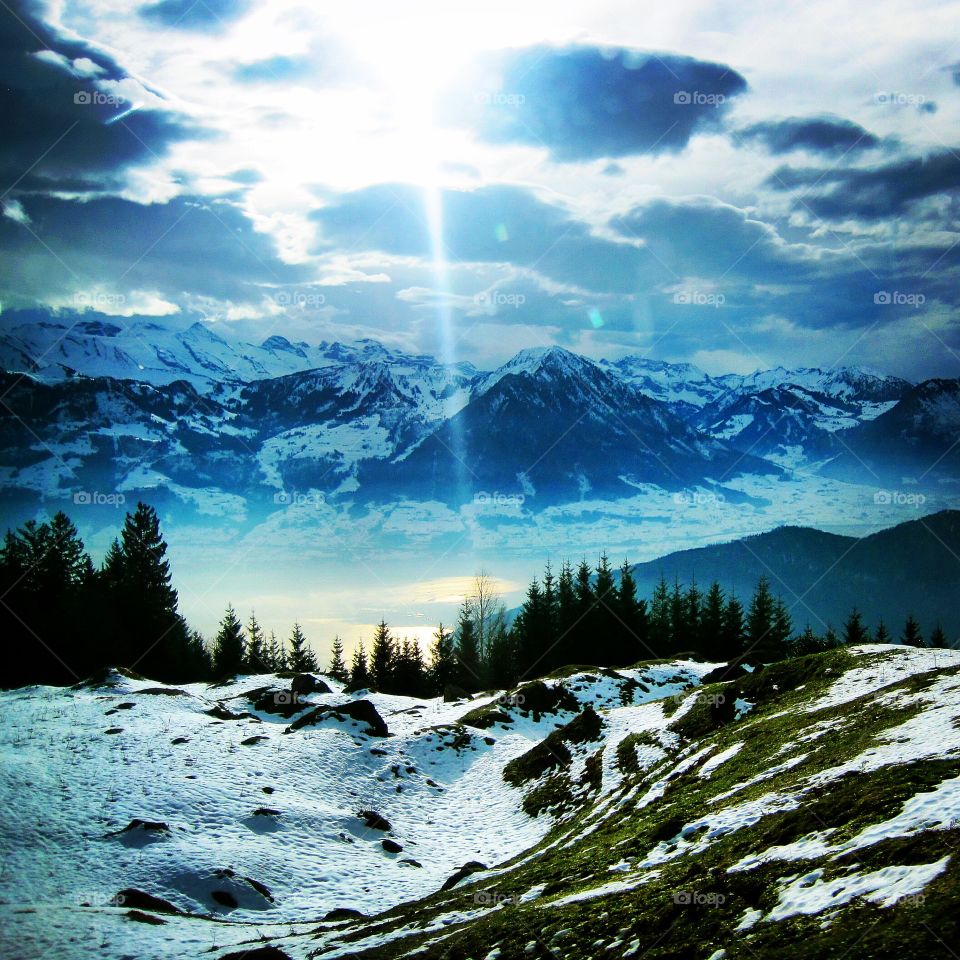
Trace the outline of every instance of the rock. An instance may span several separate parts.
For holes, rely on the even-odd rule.
[[[453,702],[458,700],[471,699],[469,693],[462,688],[454,684],[449,684],[445,687],[443,697],[445,702]]]
[[[739,679],[749,675],[750,671],[746,670],[743,665],[744,661],[740,657],[728,663],[715,669],[702,677],[699,683],[702,685]]]
[[[181,745],[189,742],[189,738],[181,736],[173,739],[171,742],[172,745]]]
[[[123,728],[114,727],[106,730],[104,734],[110,735],[114,735],[119,734],[123,732]]]
[[[246,713],[235,713],[227,709],[220,704],[218,704],[211,709],[204,711],[205,714],[219,720],[230,720],[251,719],[251,715]]]
[[[311,693],[319,693],[324,694],[332,692],[330,688],[325,682],[310,674],[297,674],[292,677],[290,689],[292,694],[296,696],[300,696]]]
[[[271,808],[261,807],[254,810],[253,816],[280,816],[282,812]]]
[[[356,909],[342,907],[333,909],[327,912],[322,919],[327,922],[331,922],[361,918],[366,916]]]
[[[167,920],[136,910],[129,910],[126,915],[127,919],[138,922],[154,925],[161,925],[166,924]]]
[[[327,719],[332,718],[342,721],[354,720],[367,724],[366,735],[374,737],[386,737],[390,736],[386,723],[369,700],[356,700],[329,707],[318,707],[294,721],[284,732],[289,733],[307,726],[313,725]]]
[[[422,868],[422,864],[418,861],[414,859],[410,858],[404,858],[399,861],[399,863],[413,867],[418,868]]]
[[[391,839],[381,839],[381,845],[384,850],[389,853],[399,853],[403,851],[403,846]]]
[[[184,911],[165,900],[147,893],[135,888],[128,888],[119,892],[114,899],[114,903],[135,910],[148,911],[156,913],[163,913],[181,916],[185,915]]]
[[[238,902],[233,894],[228,891],[220,890],[213,890],[210,895],[212,899],[226,908],[233,909],[238,906]]]
[[[375,811],[369,810],[360,810],[357,815],[364,821],[366,828],[387,832],[391,830],[391,826],[388,820]]]
[[[444,891],[450,889],[467,877],[477,872],[485,871],[487,868],[485,864],[477,861],[470,861],[462,866],[444,882],[440,890]]]
[[[253,745],[261,741],[268,739],[265,735],[255,735],[241,741],[240,745],[246,746]]]
[[[119,837],[127,845],[145,844],[155,840],[162,839],[170,834],[170,828],[166,823],[155,821],[144,821],[140,819],[132,819],[124,828],[107,834],[108,837]]]
[[[269,945],[235,952],[222,956],[219,960],[291,960],[289,955],[275,946]]]

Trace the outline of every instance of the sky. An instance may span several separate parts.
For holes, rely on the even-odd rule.
[[[158,0],[135,6],[114,0],[0,4],[0,98],[4,120],[0,165],[0,324],[27,308],[70,315],[92,307],[123,320],[150,315],[171,324],[202,319],[259,340],[275,332],[312,342],[370,336],[396,347],[491,367],[524,347],[558,344],[593,357],[633,354],[697,364],[712,374],[773,366],[861,364],[915,379],[960,375],[960,334],[957,322],[960,54],[954,39],[960,4],[943,2],[812,2],[769,5],[687,0],[649,10],[621,0],[466,4],[366,2],[333,5],[277,0]]]

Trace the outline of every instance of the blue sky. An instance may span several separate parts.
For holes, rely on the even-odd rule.
[[[356,3],[329,10],[290,0],[165,0],[141,4],[68,2],[11,4],[0,9],[0,98],[4,120],[0,165],[0,300],[5,318],[37,307],[71,316],[82,303],[108,304],[118,319],[147,314],[177,324],[201,318],[260,340],[273,333],[311,340],[372,336],[402,348],[492,366],[524,347],[556,343],[595,357],[633,354],[697,363],[713,374],[774,365],[863,364],[914,378],[960,375],[957,314],[960,206],[960,52],[952,41],[960,6],[945,2],[807,3],[784,10],[753,4],[689,0],[651,11],[627,2]]]

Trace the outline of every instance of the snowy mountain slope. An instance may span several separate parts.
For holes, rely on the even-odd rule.
[[[627,495],[636,484],[651,483],[673,490],[709,478],[717,482],[748,472],[776,474],[779,469],[761,460],[738,454],[725,444],[690,428],[663,403],[645,396],[635,387],[588,360],[557,347],[523,352],[495,373],[476,382],[471,402],[413,449],[391,462],[368,462],[360,471],[361,487],[384,499],[399,486],[421,499],[468,500],[487,490],[544,504],[581,499],[588,494],[614,497]]]
[[[636,356],[629,356],[616,361],[601,361],[601,365],[633,384],[645,395],[669,403],[676,412],[689,416],[727,391],[728,387],[719,380],[712,378],[694,365],[686,363],[669,363]]]
[[[721,485],[724,497],[740,497],[729,485],[751,475],[761,481],[793,470],[804,477],[853,441],[868,422],[891,407],[902,382],[849,368],[834,372],[780,370],[745,378],[710,378],[695,368],[633,358],[598,363],[556,347],[522,351],[491,374],[389,349],[373,341],[309,346],[272,335],[257,347],[234,340],[209,323],[177,327],[150,321],[91,317],[7,325],[0,352],[13,366],[37,368],[34,373],[3,373],[5,404],[0,413],[1,491],[18,519],[52,502],[94,490],[164,500],[183,514],[217,512],[227,503],[232,517],[258,523],[285,494],[322,495],[345,508],[413,501],[459,509],[486,494],[534,511],[560,504],[637,497],[637,490],[676,491]]]
[[[872,421],[842,434],[843,445],[836,458],[824,469],[828,475],[840,477],[868,474],[881,483],[913,485],[924,478],[951,485],[957,482],[960,459],[957,443],[960,436],[960,379],[934,379],[920,384],[913,388],[894,406]]]
[[[465,704],[355,694],[372,701],[394,736],[369,737],[366,723],[322,713],[315,725],[293,724],[263,709],[288,680],[248,677],[222,687],[191,686],[182,692],[121,676],[79,689],[30,688],[3,694],[1,809],[3,956],[222,957],[275,945],[262,957],[582,957],[777,956],[944,957],[960,926],[955,907],[960,879],[960,652],[872,645],[785,662],[716,683],[707,664],[660,664],[620,671],[563,671],[567,676]],[[291,719],[347,698],[335,692],[309,695]],[[158,897],[191,915],[173,916],[141,895]],[[332,906],[370,913],[387,906],[378,916],[327,915]],[[372,828],[373,814],[388,819],[390,830]],[[395,840],[404,850],[387,853],[382,840]]]
[[[344,695],[337,683],[324,678],[331,691],[306,694],[291,703],[289,678],[254,676],[228,684],[170,687],[118,673],[74,689],[30,688],[2,693],[0,846],[5,869],[0,878],[0,905],[7,946],[18,945],[20,960],[34,955],[123,957],[138,942],[137,956],[191,956],[179,933],[164,947],[163,927],[125,922],[117,893],[132,890],[162,899],[181,911],[213,917],[218,922],[194,920],[195,940],[224,944],[258,930],[277,932],[280,924],[314,921],[332,910],[349,908],[371,913],[437,891],[464,862],[499,863],[540,842],[551,822],[522,810],[522,793],[503,782],[503,770],[589,703],[612,713],[682,690],[710,667],[679,662],[535,685],[540,699],[524,686],[500,703],[490,695],[453,703],[371,694]],[[315,713],[348,703],[365,705],[387,724],[386,738],[354,707],[355,716]],[[458,725],[460,717],[493,711],[500,721],[493,730],[482,717]],[[102,926],[95,941],[83,936],[90,923]]]
[[[503,866],[471,874],[452,888],[373,918],[321,925],[315,932],[272,940],[277,957],[359,957],[381,960],[400,956],[512,958],[651,957],[949,957],[960,932],[955,906],[960,878],[960,653],[868,645],[775,665],[732,681],[710,684],[687,694],[613,713],[584,711],[562,731],[571,758],[547,766],[536,750],[505,770],[525,796],[553,819],[551,830],[537,846]]]
[[[342,363],[355,363],[397,358],[388,349],[372,340],[361,340],[352,344],[292,342],[274,333],[259,344],[246,343],[232,336],[227,325],[196,322],[189,325],[140,319],[125,320],[121,318],[83,319],[84,315],[68,315],[61,319],[24,320],[15,313],[5,322],[0,338],[0,357],[6,370],[34,372],[46,380],[57,381],[75,372],[85,376],[137,380],[161,386],[183,379],[202,391],[220,384],[244,383]],[[429,357],[410,359],[432,363]]]

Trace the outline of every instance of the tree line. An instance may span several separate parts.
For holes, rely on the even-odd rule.
[[[376,627],[369,649],[361,641],[347,664],[342,641],[336,637],[325,673],[354,690],[365,689],[416,696],[508,688],[568,665],[623,666],[642,660],[694,655],[722,661],[745,656],[764,663],[850,644],[895,642],[882,621],[872,636],[856,608],[840,629],[796,631],[787,605],[761,577],[747,605],[715,581],[706,589],[660,579],[648,601],[640,596],[628,562],[621,564],[618,577],[605,555],[595,565],[563,563],[557,575],[550,566],[529,584],[522,606],[511,621],[489,575],[479,573],[452,629],[439,624],[425,660],[418,641],[395,637],[385,620]],[[0,554],[0,628],[6,646],[4,686],[74,683],[109,665],[124,666],[155,679],[172,683],[227,678],[241,673],[318,672],[321,667],[298,622],[286,640],[265,634],[253,612],[244,624],[230,604],[210,645],[182,617],[156,510],[141,502],[129,514],[99,569],[94,565],[72,521],[61,511],[48,522],[30,521],[6,535]],[[939,625],[926,640],[911,615],[897,639],[910,646],[947,647],[948,641]]]

